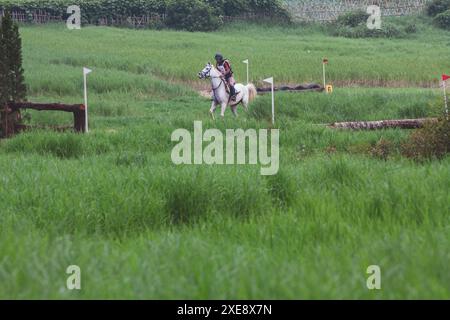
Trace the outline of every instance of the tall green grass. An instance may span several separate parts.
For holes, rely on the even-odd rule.
[[[411,132],[398,130],[366,132],[334,131],[323,125],[329,122],[434,116],[443,111],[440,92],[433,89],[403,88],[341,88],[338,84],[332,96],[319,93],[276,93],[276,127],[280,129],[280,173],[271,177],[260,176],[259,166],[174,166],[171,161],[171,133],[180,127],[192,131],[194,120],[203,120],[203,129],[270,128],[270,95],[259,96],[247,114],[240,108],[237,120],[228,112],[224,120],[212,121],[208,114],[210,102],[194,92],[209,85],[195,80],[195,75],[219,48],[234,60],[237,77],[242,80],[244,69],[238,61],[251,57],[251,73],[254,81],[273,74],[277,82],[320,81],[320,60],[323,55],[330,57],[330,80],[365,84],[381,79],[409,86],[430,82],[449,65],[444,56],[449,34],[428,30],[414,38],[399,41],[338,39],[322,35],[319,29],[271,28],[242,25],[211,34],[174,32],[136,31],[108,28],[88,28],[72,32],[57,25],[22,28],[26,75],[32,101],[82,103],[82,66],[95,69],[89,76],[90,134],[56,133],[46,130],[30,131],[0,143],[0,298],[53,299],[101,298],[116,299],[202,299],[206,298],[255,299],[347,299],[450,298],[449,260],[450,159],[415,163],[396,154],[386,162],[359,151],[386,138],[398,146]],[[75,263],[82,268],[82,291],[76,292],[66,290],[66,267]],[[376,263],[382,270],[382,291],[366,290],[366,268]],[[31,124],[54,123],[68,120],[50,112],[31,114]]]

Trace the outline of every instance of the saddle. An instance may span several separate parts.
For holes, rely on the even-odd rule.
[[[230,100],[231,98],[231,91],[230,86],[228,82],[225,77],[222,77],[223,83],[224,83],[227,94],[230,96]],[[236,96],[241,92],[237,91],[235,92],[235,96]]]

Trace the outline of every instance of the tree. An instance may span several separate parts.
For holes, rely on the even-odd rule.
[[[5,56],[3,43],[1,35],[2,35],[2,29],[0,24],[0,110],[3,110],[4,105],[5,105],[8,100],[9,92],[7,82],[7,70],[6,65],[7,67]]]
[[[4,16],[1,20],[0,33],[0,110],[1,136],[7,136],[15,131],[16,124],[21,121],[21,116],[19,111],[11,112],[7,111],[7,103],[11,101],[19,102],[26,99],[26,87],[24,81],[24,72],[22,64],[21,40],[17,25],[13,23],[10,13],[6,11]]]
[[[2,76],[6,82],[4,86],[6,91],[6,100],[18,102],[26,99],[26,88],[24,76],[24,71],[22,67],[22,56],[21,39],[19,33],[18,26],[14,23],[8,10],[2,20],[0,38],[2,54],[3,68]]]
[[[167,14],[166,23],[170,28],[181,29],[191,31],[211,31],[216,29],[221,25],[221,20],[216,16],[213,8],[207,3],[202,0],[169,0],[167,4]]]
[[[5,131],[6,125],[6,104],[8,101],[9,92],[8,88],[7,75],[6,60],[5,58],[4,47],[1,35],[2,35],[2,29],[0,24],[0,138],[6,135]]]

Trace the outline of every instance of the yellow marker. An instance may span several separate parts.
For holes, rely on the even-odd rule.
[[[333,86],[331,85],[327,85],[325,89],[326,89],[326,93],[329,94],[331,94],[333,91]]]

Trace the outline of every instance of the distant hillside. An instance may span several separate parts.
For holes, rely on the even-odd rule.
[[[422,11],[429,0],[284,0],[285,4],[289,11],[297,21],[331,21],[335,19],[343,13],[360,9],[364,9],[373,4],[378,4],[382,10],[382,15],[387,16],[398,16],[416,14]]]

